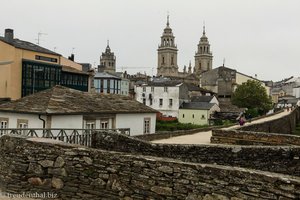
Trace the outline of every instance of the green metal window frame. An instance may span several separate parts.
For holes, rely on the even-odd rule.
[[[60,65],[56,65],[44,63],[25,60],[23,60],[22,63],[22,97],[41,91],[52,87],[56,85],[59,85],[61,81],[61,72],[62,68]]]

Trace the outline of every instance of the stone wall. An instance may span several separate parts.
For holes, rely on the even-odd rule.
[[[217,144],[250,145],[280,145],[278,146],[287,145],[295,145],[300,146],[300,136],[294,135],[285,134],[267,133],[249,131],[231,130],[226,130],[218,129],[212,131],[211,143]]]
[[[213,126],[202,128],[193,129],[187,130],[166,131],[159,131],[153,134],[138,135],[133,137],[138,138],[147,141],[151,141],[165,139],[178,136],[184,135],[188,135],[196,133],[201,132],[209,131],[218,128],[223,128],[228,127],[233,125],[224,125],[222,126]]]
[[[247,125],[249,126],[240,127],[239,130],[247,131],[262,132],[275,133],[288,134],[292,134],[293,130],[294,131],[297,124],[300,120],[300,108],[298,107],[297,107],[288,115],[282,117],[278,119],[273,120],[257,124]]]
[[[300,152],[300,146],[256,146],[210,145],[186,145],[160,144],[150,143],[142,140],[111,132],[96,132],[93,136],[93,140],[92,147],[105,150],[116,151],[145,155],[178,159],[186,162],[203,163],[216,164],[230,166],[242,167],[280,173],[300,176],[300,162],[299,158]]]
[[[32,192],[52,192],[58,195],[57,199],[98,199],[107,200],[122,199],[126,200],[145,199],[179,199],[192,200],[201,199],[205,200],[220,199],[228,200],[249,199],[300,199],[300,179],[296,177],[266,172],[214,165],[191,163],[185,163],[180,161],[154,157],[132,155],[118,152],[112,152],[69,145],[48,139],[28,139],[7,135],[0,138],[0,190],[13,193]]]

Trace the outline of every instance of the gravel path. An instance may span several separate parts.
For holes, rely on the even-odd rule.
[[[154,143],[159,143],[178,144],[208,144],[212,145],[214,144],[210,144],[210,139],[212,135],[212,131],[208,131],[204,132],[201,132],[189,135],[179,136],[166,139],[151,141]],[[250,123],[251,122],[246,122],[244,126],[247,126],[253,124],[261,123],[267,121],[268,121],[279,118],[288,114],[289,114],[289,112],[285,110],[286,111],[276,114],[277,115],[267,116],[266,117],[256,120],[255,120]],[[239,127],[239,125],[235,125],[233,126],[222,129],[226,130],[233,129]]]

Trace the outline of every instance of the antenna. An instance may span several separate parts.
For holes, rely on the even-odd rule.
[[[72,52],[70,53],[74,54],[75,47],[72,47]]]
[[[41,40],[41,36],[44,35],[49,35],[46,33],[39,32],[38,34],[38,38],[36,39],[37,41],[37,45],[39,45]]]

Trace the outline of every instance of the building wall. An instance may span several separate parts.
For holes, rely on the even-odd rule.
[[[81,115],[53,115],[51,121],[51,128],[61,128],[78,129],[82,129],[83,127],[83,116]]]
[[[11,80],[11,76],[12,68],[15,64],[16,63],[10,63],[12,64],[0,65],[0,97],[4,98],[5,97],[12,97],[13,93],[12,95],[11,84],[12,84]],[[15,52],[15,48],[9,45],[4,42],[0,41],[0,61],[13,61],[16,59],[14,58]]]
[[[122,95],[129,96],[129,87],[130,81],[127,79],[123,79],[122,77],[121,84],[121,90],[120,94]]]
[[[59,58],[61,58],[60,61],[60,65],[67,66],[71,67],[80,71],[82,71],[82,65],[70,60],[69,59],[62,56]]]
[[[293,96],[297,97],[295,98],[300,98],[300,87],[296,87],[298,88],[293,88]]]
[[[209,113],[208,115],[208,110],[203,110],[185,109],[179,109],[179,114],[178,119],[180,123],[188,123],[200,125],[207,125],[208,123]]]
[[[161,112],[162,114],[167,116],[178,117],[179,103],[179,87],[177,86],[167,87],[167,92],[165,92],[165,87],[159,86],[153,87],[154,89],[153,93],[151,90],[151,86],[135,86],[136,97],[135,97],[137,101],[143,103],[143,99],[146,99],[146,105]],[[151,93],[152,99],[152,105],[150,105],[150,100],[149,96]],[[162,106],[158,105],[160,104],[160,99],[164,100]],[[169,99],[172,99],[172,106],[169,105]],[[145,87],[147,91],[143,92],[143,91],[143,87]]]
[[[101,78],[94,78],[94,84],[95,90],[97,93],[101,93],[108,94],[106,93],[116,94],[120,94],[121,90],[121,80],[117,79]],[[103,80],[103,86],[101,86],[101,80]],[[103,92],[101,92],[101,87],[103,88]],[[108,86],[108,79],[110,84]],[[109,89],[109,93],[108,91]]]
[[[209,124],[210,115],[216,111],[220,111],[220,108],[215,104],[210,110],[206,110],[188,109],[179,109],[179,115],[178,119],[180,123],[188,123],[200,125],[205,125]]]
[[[243,83],[247,82],[249,80],[253,80],[258,81],[257,79],[249,77],[239,73],[236,73],[236,82],[239,86],[240,85]],[[270,95],[270,87],[266,86],[265,83],[264,83],[260,81],[261,85],[266,89],[267,95]],[[235,87],[234,90],[236,89]]]
[[[133,136],[138,135],[142,135],[144,132],[144,119],[146,118],[150,118],[150,134],[151,134],[155,133],[156,119],[156,113],[143,113],[139,114],[117,114],[116,117],[116,128],[130,128],[130,135]]]
[[[23,119],[28,120],[28,128],[43,128],[43,121],[39,119],[39,116],[34,114],[28,114],[14,113],[4,112],[0,112],[0,118],[4,117],[5,118],[9,118],[8,128],[18,128],[17,125],[17,120],[19,119]],[[41,116],[41,118],[45,119],[45,116]]]
[[[13,61],[13,63],[8,65],[0,66],[0,97],[9,97],[13,99],[13,100],[21,98],[22,65],[22,59],[32,60],[45,63],[56,64],[60,64],[60,56],[50,54],[46,54],[27,50],[19,49],[7,44],[4,42],[0,41],[0,60],[9,61]],[[38,55],[57,59],[57,63],[49,62],[35,59],[35,55]]]

